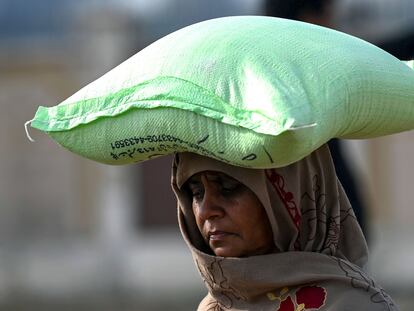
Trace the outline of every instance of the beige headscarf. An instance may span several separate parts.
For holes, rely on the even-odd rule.
[[[327,310],[337,311],[346,310],[398,310],[393,301],[362,269],[367,260],[367,246],[350,204],[337,178],[327,145],[322,147],[303,160],[283,168],[263,170],[248,169],[233,166],[205,157],[190,153],[181,153],[176,156],[172,174],[172,185],[178,200],[180,229],[192,252],[193,258],[209,292],[197,310],[277,310],[282,311]],[[218,171],[231,176],[251,189],[258,197],[265,209],[270,221],[277,252],[271,254],[241,258],[227,258],[210,255],[195,222],[190,195],[181,189],[185,182],[193,175],[203,171]]]

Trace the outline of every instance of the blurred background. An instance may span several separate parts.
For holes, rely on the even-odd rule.
[[[273,15],[305,20],[321,24],[350,33],[380,46],[402,59],[414,58],[414,0],[343,0],[329,1],[328,9],[319,6],[322,0],[295,15],[290,5],[309,3],[313,1],[203,0],[0,0],[0,311],[66,310],[95,311],[195,310],[206,291],[177,228],[175,202],[169,187],[170,158],[166,157],[141,164],[118,167],[106,166],[81,158],[62,149],[45,135],[32,129],[31,135],[37,142],[31,143],[26,137],[23,124],[32,118],[38,105],[53,106],[157,39],[175,30],[198,21],[227,15]],[[414,299],[414,249],[412,241],[414,234],[414,191],[412,180],[414,173],[414,131],[377,139],[340,142],[338,166],[350,174],[353,188],[359,201],[356,205],[371,249],[370,272],[393,297],[403,310],[411,310]]]

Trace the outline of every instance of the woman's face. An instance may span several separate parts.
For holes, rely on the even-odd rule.
[[[244,257],[264,254],[272,252],[274,247],[272,230],[266,213],[261,203],[255,194],[251,190],[241,183],[229,176],[223,173],[209,171],[205,171],[194,175],[188,180],[186,184],[192,196],[192,207],[197,225],[205,241],[209,246],[215,255],[225,257]]]

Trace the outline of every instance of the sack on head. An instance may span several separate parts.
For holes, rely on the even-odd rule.
[[[56,106],[48,108],[39,107],[31,126],[46,132],[62,146],[89,159],[110,164],[124,164],[143,161],[175,152],[188,151],[211,157],[236,165],[255,168],[280,167],[298,161],[332,138],[369,138],[414,129],[414,70],[384,51],[364,41],[337,31],[301,22],[271,17],[243,16],[221,18],[202,22],[179,30],[155,42]]]

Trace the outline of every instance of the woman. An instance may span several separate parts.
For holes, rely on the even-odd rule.
[[[327,145],[322,147],[304,159],[286,167],[276,169],[258,170],[235,167],[215,160],[190,153],[177,154],[173,168],[172,185],[178,200],[180,229],[191,250],[198,269],[208,289],[208,294],[201,303],[198,310],[278,310],[282,311],[319,310],[398,310],[393,301],[362,269],[367,259],[366,243],[348,200],[336,176],[331,157]]]

